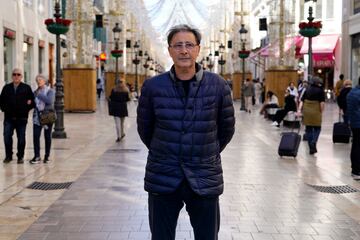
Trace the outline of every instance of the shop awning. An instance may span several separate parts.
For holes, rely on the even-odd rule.
[[[279,41],[276,41],[276,42],[268,44],[259,50],[255,52],[250,55],[250,58],[253,58],[257,56],[267,57],[270,55],[272,55],[276,57],[279,57],[280,53],[279,46]],[[303,38],[300,36],[296,36],[292,37],[288,37],[285,39],[284,46],[284,51],[285,53],[288,52],[291,47],[295,45],[295,48],[300,48],[302,43]]]
[[[321,68],[330,67],[334,66],[335,61],[334,52],[335,48],[336,48],[339,37],[338,35],[320,35],[312,39],[312,43],[313,61],[314,67]],[[308,52],[308,38],[305,38],[302,46],[300,52],[302,54],[307,54]]]
[[[312,38],[312,52],[315,54],[326,54],[333,53],[335,48],[338,41],[339,36],[337,35],[319,35],[319,36]],[[307,54],[308,52],[308,38],[304,38],[304,39],[300,52],[302,54]]]

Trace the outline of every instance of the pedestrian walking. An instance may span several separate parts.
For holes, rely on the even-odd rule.
[[[101,79],[99,77],[96,82],[96,86],[97,96],[99,100],[101,98],[101,94],[103,90],[102,83]]]
[[[347,96],[347,115],[349,119],[350,125],[352,132],[352,144],[350,157],[351,159],[352,177],[356,180],[360,180],[360,83],[356,87],[351,90]]]
[[[115,125],[117,137],[116,142],[120,142],[121,139],[125,137],[125,133],[124,126],[125,119],[128,115],[127,102],[130,101],[129,92],[129,90],[126,85],[123,81],[118,81],[114,88],[113,88],[109,97],[109,115],[113,116],[114,118]]]
[[[220,153],[230,141],[234,133],[234,110],[231,95],[231,91],[225,80],[216,74],[203,70],[200,64],[196,63],[200,50],[201,35],[199,31],[187,25],[178,25],[171,28],[167,37],[168,51],[173,61],[173,66],[169,71],[144,81],[137,111],[138,134],[149,150],[145,176],[145,189],[148,193],[149,220],[152,240],[174,240],[178,216],[185,203],[194,232],[194,239],[199,240],[217,240],[220,223],[219,195],[223,193],[224,186]]]
[[[5,153],[6,155],[3,161],[4,163],[8,163],[12,160],[13,150],[12,152],[13,142],[13,135],[15,129],[17,138],[17,163],[21,165],[24,161],[24,153],[26,142],[26,129],[28,118],[28,114],[31,109],[35,106],[34,101],[34,95],[32,91],[30,86],[22,82],[22,70],[18,68],[14,68],[12,72],[12,82],[5,85],[2,90],[0,97],[1,109],[4,113],[4,130],[3,137],[4,135]]]
[[[347,97],[348,93],[352,90],[352,81],[348,79],[346,80],[344,80],[344,84],[342,89],[341,90],[339,95],[336,100],[337,100],[337,103],[340,109],[340,113],[342,114],[343,120],[346,124],[347,123],[349,122],[347,112]]]
[[[246,79],[245,84],[243,89],[244,93],[245,103],[245,110],[246,112],[251,113],[252,109],[252,98],[254,97],[255,89],[253,83],[249,80],[251,79]]]
[[[42,129],[44,129],[45,147],[44,163],[48,163],[49,159],[52,139],[51,135],[52,131],[53,123],[49,123],[44,125],[43,126],[40,120],[40,115],[47,111],[54,111],[55,91],[47,85],[48,82],[45,76],[40,74],[36,76],[37,89],[34,91],[35,101],[35,107],[33,113],[33,135],[34,155],[33,159],[29,161],[32,164],[36,164],[41,162],[40,151],[40,140]]]
[[[344,75],[342,74],[339,75],[339,80],[336,82],[335,87],[335,97],[337,98],[340,94],[342,87],[343,89],[344,81]]]
[[[302,110],[303,118],[303,122],[306,127],[305,131],[308,142],[309,148],[309,152],[311,155],[317,153],[317,142],[321,131],[322,115],[324,110],[325,102],[325,96],[323,86],[323,80],[318,77],[312,77],[310,87],[307,88],[303,95],[299,105],[298,112],[300,114]]]

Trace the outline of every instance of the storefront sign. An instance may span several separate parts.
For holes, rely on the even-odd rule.
[[[15,39],[16,36],[16,32],[6,28],[4,30],[4,36],[10,39]]]
[[[319,68],[330,68],[334,66],[335,65],[335,61],[333,60],[316,60],[318,61],[314,61],[314,67]]]
[[[32,39],[34,38],[26,35],[24,35],[24,42],[30,45],[33,45],[34,40]]]
[[[38,45],[40,48],[45,48],[45,41],[43,40],[39,40]]]

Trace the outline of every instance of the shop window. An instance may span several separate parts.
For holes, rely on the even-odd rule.
[[[38,64],[39,68],[38,70],[40,74],[44,73],[44,48],[40,47],[39,48]]]
[[[7,83],[11,82],[12,77],[11,77],[13,66],[13,56],[14,48],[13,50],[14,42],[12,39],[5,37],[4,38],[4,46],[3,51],[4,49],[4,77],[5,83]]]
[[[360,34],[356,34],[352,36],[352,44],[351,49],[352,47],[351,56],[351,79],[355,82],[353,83],[357,82],[360,75]]]
[[[31,82],[31,78],[32,60],[32,45],[29,44],[24,42],[23,45],[24,63],[24,82],[30,84]]]
[[[360,12],[360,0],[353,0],[354,14],[356,14]]]

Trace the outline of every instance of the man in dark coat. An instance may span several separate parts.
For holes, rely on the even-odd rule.
[[[352,175],[353,179],[358,180],[360,180],[360,84],[359,84],[349,92],[347,96],[347,114],[349,118],[353,138],[350,158],[351,158]]]
[[[145,189],[149,194],[148,202],[149,206],[149,222],[153,240],[175,240],[175,230],[179,213],[185,203],[194,232],[195,240],[217,240],[220,223],[219,196],[223,191],[223,178],[220,153],[230,141],[234,133],[234,110],[231,95],[231,91],[226,81],[216,74],[202,70],[201,66],[195,62],[200,50],[201,35],[198,30],[185,25],[178,25],[169,30],[168,37],[168,51],[174,63],[170,71],[144,81],[137,111],[138,132],[142,140],[149,150],[147,161],[145,177]]]
[[[18,141],[17,148],[18,165],[23,163],[24,152],[26,141],[26,136],[25,135],[28,116],[28,112],[34,107],[34,95],[32,91],[30,86],[22,82],[22,74],[21,69],[15,68],[12,73],[12,82],[5,85],[2,90],[0,97],[1,109],[4,113],[4,136],[5,150],[6,156],[3,162],[8,164],[12,159],[12,148],[13,142],[12,137],[15,129],[16,131]]]

